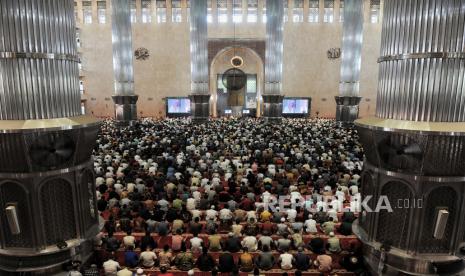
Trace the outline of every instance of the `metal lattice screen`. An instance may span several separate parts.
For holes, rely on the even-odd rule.
[[[293,14],[293,22],[303,22],[303,10],[304,6],[303,4],[303,0],[296,0],[294,1]]]
[[[309,10],[308,21],[312,23],[315,23],[319,21],[319,1],[317,0],[310,0],[309,3]]]
[[[386,210],[381,210],[378,216],[378,220],[376,240],[382,243],[388,243],[397,248],[406,249],[407,245],[407,239],[410,223],[410,208],[398,208],[393,204],[392,204],[393,212],[389,212]],[[386,196],[391,203],[395,203],[399,200],[403,200],[407,199],[411,201],[413,194],[407,185],[403,183],[394,181],[388,183],[383,186],[380,196]]]
[[[375,208],[376,202],[376,198],[373,180],[371,175],[367,173],[363,175],[361,190],[362,197],[362,201],[366,196],[371,196],[371,200],[369,201],[368,202],[368,207],[373,210]],[[370,226],[374,217],[372,212],[362,211],[362,214],[360,218],[360,223],[361,227],[365,230],[365,232],[369,234],[370,230]]]
[[[83,213],[85,224],[85,229],[87,230],[93,226],[97,222],[96,203],[95,193],[94,174],[89,170],[87,170],[82,173],[81,183],[82,197],[83,206],[86,206]]]
[[[377,23],[379,22],[380,12],[380,0],[370,0],[370,21],[373,23]]]
[[[156,0],[156,10],[157,22],[159,23],[163,23],[167,21],[167,8],[166,1],[164,0]]]
[[[241,23],[242,21],[243,13],[242,4],[242,0],[232,0],[233,12],[233,22],[237,23]]]
[[[225,0],[217,0],[217,14],[218,22],[220,23],[224,23],[228,22],[228,12],[227,1]]]
[[[453,233],[453,226],[454,228],[457,200],[457,194],[453,188],[444,186],[435,189],[430,192],[426,200],[425,212],[424,217],[424,222],[422,226],[422,235],[418,245],[420,253],[447,253],[449,250]],[[445,231],[442,239],[435,239],[433,236],[437,207],[448,209],[449,215]]]
[[[75,215],[73,203],[73,194],[71,184],[62,179],[53,179],[43,184],[40,190],[40,195],[42,210],[42,221],[44,225],[45,235],[45,240],[47,245],[53,245],[61,241],[64,241],[76,238],[76,228]]]
[[[247,74],[247,93],[256,93],[257,91],[257,79],[256,75]]]
[[[253,74],[249,74],[247,75],[246,94],[246,108],[257,108],[257,75]]]
[[[27,158],[26,153],[24,150],[23,134],[10,134],[6,135],[0,135],[0,153],[1,151],[0,160],[0,167],[2,172],[24,172],[29,170],[28,162],[24,162]]]
[[[344,22],[344,0],[340,0],[339,18],[340,23],[341,22]]]
[[[82,1],[82,10],[84,22],[85,24],[89,24],[92,23],[92,1]]]
[[[325,0],[324,3],[324,22],[331,23],[334,21],[334,0]]]

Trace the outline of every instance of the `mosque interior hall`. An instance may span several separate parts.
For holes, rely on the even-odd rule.
[[[0,0],[0,276],[392,276],[465,275],[465,0]]]

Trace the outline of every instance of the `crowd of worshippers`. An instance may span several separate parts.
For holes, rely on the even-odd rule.
[[[296,269],[300,272],[313,269],[328,273],[337,265],[351,271],[361,270],[359,241],[352,234],[352,224],[360,211],[359,176],[362,170],[363,152],[355,129],[342,127],[332,120],[318,119],[284,119],[280,122],[268,123],[259,119],[218,119],[195,125],[188,119],[166,119],[158,121],[145,119],[130,127],[122,128],[109,121],[104,122],[94,152],[94,167],[96,175],[97,205],[104,226],[95,243],[106,253],[101,262],[106,275],[132,275],[129,269],[158,267],[163,275],[169,269],[189,271],[195,268],[202,271],[223,272],[250,272],[258,269],[263,272],[278,267],[284,270]],[[124,251],[124,263],[117,263],[117,251]],[[339,239],[351,235],[350,243],[344,247]],[[161,244],[162,238],[170,236],[170,243]],[[335,259],[343,251],[343,257]],[[212,256],[216,251],[219,257]]]

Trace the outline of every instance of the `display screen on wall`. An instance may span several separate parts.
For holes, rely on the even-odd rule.
[[[307,114],[308,112],[308,106],[309,100],[307,99],[297,99],[289,98],[283,100],[283,114]]]
[[[167,101],[167,112],[170,113],[174,114],[179,113],[186,114],[191,112],[190,99],[186,98],[168,98]]]

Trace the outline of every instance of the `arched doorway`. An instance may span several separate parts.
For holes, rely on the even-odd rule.
[[[255,114],[251,115],[260,116],[260,101],[264,86],[264,66],[263,61],[259,55],[252,49],[242,46],[231,46],[225,48],[218,52],[212,60],[210,68],[210,114],[214,117],[219,117],[224,115],[224,110],[228,108],[228,91],[222,85],[222,74],[229,69],[234,68],[230,61],[236,56],[240,57],[243,61],[242,66],[238,67],[241,70],[247,75],[247,84],[243,91],[240,91],[239,97],[243,97],[244,109],[252,110]],[[236,90],[234,97],[238,97]]]
[[[54,245],[60,242],[75,239],[77,235],[75,211],[73,203],[73,188],[69,182],[60,178],[55,178],[47,181],[40,186],[39,190],[41,209],[45,240],[47,245]]]

